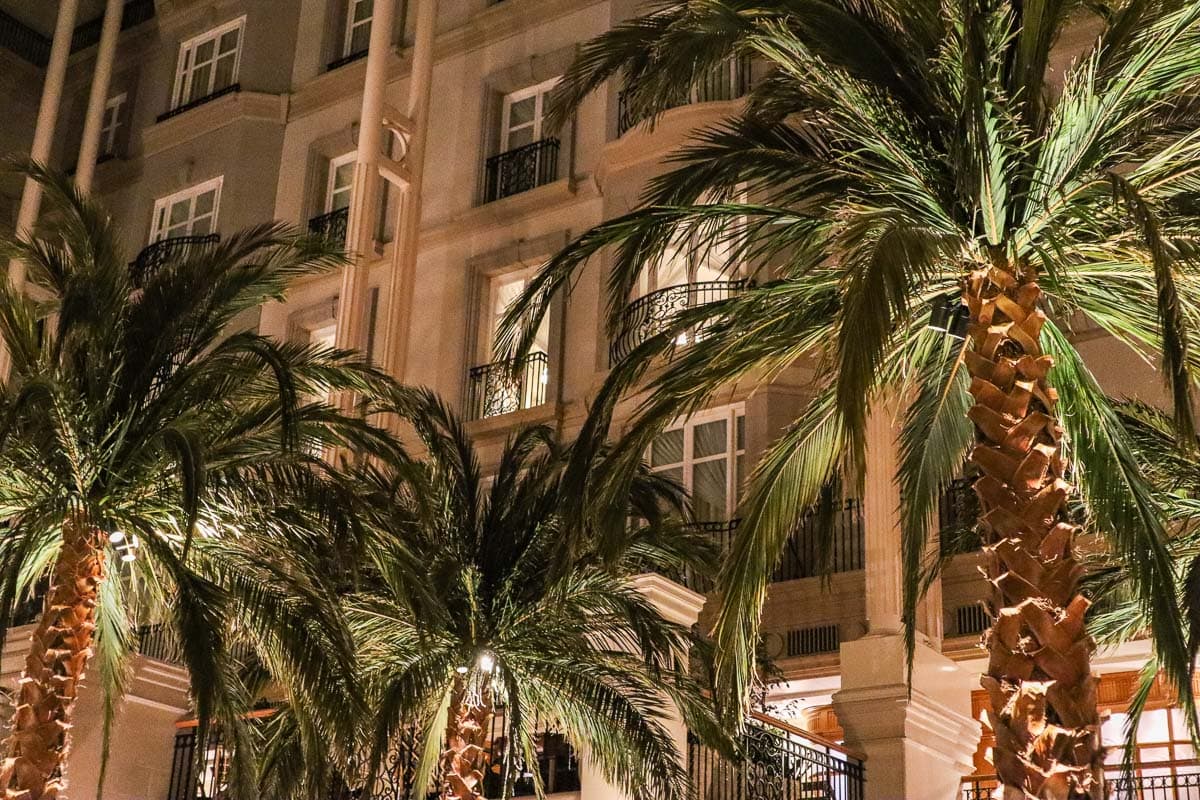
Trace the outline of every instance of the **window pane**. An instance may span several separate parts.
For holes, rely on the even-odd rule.
[[[1168,725],[1168,714],[1167,709],[1158,709],[1144,712],[1139,722],[1137,733],[1139,743],[1164,742],[1170,740]]]
[[[724,459],[696,464],[693,469],[693,505],[696,518],[701,521],[723,520],[726,514],[727,463]]]
[[[510,132],[507,143],[507,149],[510,150],[533,143],[533,129],[530,125],[515,131]]]
[[[211,230],[212,216],[206,216],[193,221],[187,233],[194,235],[207,235]]]
[[[534,117],[536,97],[530,97],[515,102],[510,105],[509,126],[510,129],[523,125],[531,123]]]
[[[354,22],[358,23],[368,19],[372,16],[373,10],[373,0],[355,0],[355,4],[353,14]]]
[[[209,190],[199,195],[196,200],[194,216],[202,216],[211,214],[213,210],[215,202],[215,190]]]
[[[745,450],[745,419],[744,415],[737,416],[735,421],[736,427],[735,435],[736,439],[735,448],[738,450]]]
[[[186,221],[189,215],[190,202],[187,198],[176,202],[171,205],[169,214],[168,225],[173,227]]]
[[[195,49],[194,64],[199,65],[211,60],[214,55],[215,41],[210,39],[196,45]]]
[[[352,159],[336,167],[333,183],[335,190],[346,189],[350,187],[353,181],[355,163]]]
[[[218,49],[218,53],[223,54],[231,54],[237,49],[240,33],[240,29],[234,29],[223,34],[220,39],[220,45]]]
[[[727,448],[726,427],[726,420],[717,420],[712,422],[699,425],[694,428],[693,457],[700,458],[725,453]]]
[[[664,465],[682,463],[683,457],[684,431],[682,429],[665,432],[657,437],[652,444],[650,461],[652,468]]]
[[[212,74],[212,64],[210,63],[197,68],[194,72],[191,88],[188,98],[190,102],[204,97],[211,93],[210,85],[210,81]]]
[[[1119,745],[1124,739],[1124,729],[1129,715],[1122,713],[1112,713],[1102,724],[1101,733],[1102,743],[1109,745]]]
[[[354,27],[351,34],[346,55],[357,53],[367,50],[369,45],[371,25],[368,23]]]
[[[671,468],[659,470],[656,473],[682,485],[683,481],[683,471],[682,467],[675,467]]]
[[[232,54],[220,58],[217,62],[215,78],[213,89],[215,91],[228,87],[234,82],[234,76],[235,58]]]

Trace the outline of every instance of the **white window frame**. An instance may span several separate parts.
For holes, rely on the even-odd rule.
[[[504,95],[501,119],[501,130],[500,153],[510,151],[509,141],[511,132],[510,117],[512,105],[535,96],[535,109],[532,122],[533,132],[531,143],[543,140],[543,133],[542,129],[546,94],[559,82],[560,78],[556,77],[538,84]]]
[[[324,213],[330,213],[333,209],[333,205],[336,171],[341,167],[356,160],[356,151],[353,151],[329,160],[326,188],[324,204]],[[348,189],[352,196],[354,185],[353,175]]]
[[[196,198],[210,190],[215,189],[213,208],[210,227],[210,232],[216,232],[219,216],[221,195],[223,184],[223,176],[219,176],[192,186],[156,200],[153,211],[150,242],[153,243],[165,238],[164,233],[168,226],[163,224],[162,215],[164,211],[169,212],[170,207],[176,203],[185,199],[190,199],[193,204],[192,208],[194,213],[194,202]],[[191,235],[191,229],[195,220],[195,216],[189,216],[188,223],[188,233],[181,235]]]
[[[367,0],[347,0],[347,12],[344,38],[342,52],[343,57],[353,56],[352,43],[356,27],[368,26],[368,28],[373,24],[374,14],[374,9],[372,6],[372,12],[370,16],[356,23],[354,18],[356,9],[360,3],[367,2]]]
[[[234,63],[230,85],[237,82],[240,69],[240,62],[243,49],[246,17],[245,15],[184,41],[180,46],[174,83],[172,108],[177,108],[190,101],[186,100],[191,94],[192,82],[196,67],[192,60],[195,49],[208,40],[214,40],[214,68],[211,72],[209,89],[201,97],[214,93],[216,74],[215,63],[220,37],[232,30],[238,30],[238,43],[234,53]]]
[[[682,430],[684,434],[682,461],[651,467],[654,473],[682,467],[682,484],[690,495],[694,489],[693,469],[695,465],[724,459],[726,463],[726,499],[725,520],[698,520],[704,522],[728,521],[736,518],[741,488],[738,484],[738,458],[746,458],[745,423],[745,403],[737,403],[726,406],[699,411],[664,428],[662,434]],[[719,420],[726,420],[726,448],[723,454],[705,456],[698,459],[693,456],[694,444],[694,431],[697,426]],[[743,421],[743,441],[740,450],[737,445],[737,422],[740,417]],[[645,457],[651,457],[649,450]]]
[[[106,101],[102,118],[102,127],[100,133],[100,156],[112,156],[116,154],[117,139],[123,123],[122,116],[123,109],[127,102],[127,93],[122,92],[112,96]],[[108,116],[111,110],[111,118]]]

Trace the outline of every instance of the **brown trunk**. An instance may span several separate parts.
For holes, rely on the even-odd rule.
[[[996,736],[993,757],[1004,800],[1102,798],[1104,789],[1095,678],[1090,674],[1090,658],[1095,646],[1083,627],[1088,601],[1077,591],[1082,570],[1073,553],[1077,527],[1064,512],[1070,487],[1066,481],[1055,407],[1057,396],[1046,377],[1053,361],[1040,348],[1039,336],[1045,317],[1038,307],[1040,292],[1034,275],[1016,275],[1000,265],[972,272],[964,297],[971,313],[971,350],[966,354],[975,404],[969,413],[978,435],[971,459],[983,474],[975,484],[982,506],[981,528],[994,560],[990,577],[997,594],[997,618],[985,639],[991,659],[982,683],[991,700],[990,724]]]
[[[486,686],[478,691],[478,696],[472,697],[464,677],[458,677],[452,692],[446,738],[446,747],[441,759],[443,800],[483,800],[483,780],[489,765],[489,744],[487,740],[493,715],[493,708],[489,690]]]
[[[19,684],[4,761],[0,767],[0,780],[5,790],[5,800],[52,800],[66,796],[65,761],[69,749],[73,706],[91,653],[97,593],[105,571],[104,535],[83,519],[71,519],[64,523],[62,548],[55,565],[43,615],[33,633],[24,669]]]

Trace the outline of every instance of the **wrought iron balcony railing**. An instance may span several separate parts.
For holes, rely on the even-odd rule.
[[[220,241],[220,235],[216,233],[201,235],[191,235],[165,238],[144,247],[130,266],[132,280],[135,287],[141,287],[164,265],[173,260],[186,258],[194,249],[208,247]]]
[[[177,106],[157,116],[156,122],[162,122],[168,119],[178,116],[226,95],[241,92],[241,83],[234,83],[225,87],[218,89],[207,95]]]
[[[748,724],[739,741],[740,758],[736,761],[727,759],[714,750],[702,744],[690,732],[688,739],[688,767],[695,800],[757,800],[762,797],[777,800],[804,800],[809,797],[824,800],[862,800],[865,795],[865,772],[862,758],[833,743],[827,742],[802,731],[757,718]]]
[[[741,292],[747,285],[747,280],[703,281],[666,287],[647,294],[631,302],[622,314],[620,327],[610,347],[610,359],[613,364],[626,357],[639,345],[668,328],[680,312],[729,298]],[[704,336],[703,327],[679,334],[676,344],[688,344]]]
[[[341,247],[345,247],[347,235],[349,208],[340,208],[311,218],[308,223],[309,232]]]
[[[955,479],[940,497],[938,509],[939,541],[942,557],[978,551],[982,546],[982,541],[977,526],[978,520],[981,512],[978,499],[973,487],[975,478],[971,476]]]
[[[365,48],[345,55],[335,59],[327,64],[326,71],[333,71],[341,67],[359,60],[365,58],[368,52]]]
[[[488,158],[485,165],[485,183],[484,202],[490,202],[530,190],[557,180],[558,174],[558,159],[560,144],[558,138],[547,138]]]
[[[1105,770],[1106,791],[1104,795],[1109,800],[1189,800],[1200,797],[1200,760],[1183,760],[1138,764],[1132,778],[1124,776],[1119,769]],[[998,783],[995,776],[971,776],[963,778],[960,800],[991,800]]]
[[[502,361],[471,368],[469,372],[466,411],[469,420],[481,419],[539,406],[546,402],[549,376],[547,353],[542,352],[530,353],[514,370],[512,361]]]
[[[667,107],[673,108],[698,103],[734,100],[747,94],[751,87],[751,61],[747,58],[740,58],[709,71],[688,93],[682,95]],[[618,95],[618,136],[623,135],[645,119],[647,115],[635,109],[634,98],[638,87],[634,85],[625,87]]]

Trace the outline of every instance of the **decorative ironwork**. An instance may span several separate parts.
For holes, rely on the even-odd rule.
[[[982,548],[982,540],[978,531],[977,522],[981,512],[978,497],[973,487],[975,476],[969,476],[954,480],[943,493],[940,499],[938,515],[940,551],[943,557],[976,551]]]
[[[175,738],[167,800],[198,800],[228,796],[228,776],[230,764],[230,754],[223,745],[220,728],[210,728],[205,739],[199,742],[196,728],[178,730]],[[197,758],[197,750],[203,753],[202,759]]]
[[[173,108],[156,117],[156,122],[162,122],[166,120],[185,113],[197,107],[201,106],[226,95],[241,92],[241,83],[233,83],[209,94]]]
[[[626,357],[638,346],[654,336],[668,329],[678,314],[688,309],[727,299],[741,292],[748,285],[746,280],[727,281],[702,281],[666,287],[647,294],[631,302],[623,311],[619,330],[610,347],[610,360],[614,364]],[[680,333],[676,344],[687,344],[703,337],[705,329],[702,326]]]
[[[333,71],[341,67],[364,58],[368,53],[368,49],[363,49],[348,54],[329,62],[326,67],[327,71]]]
[[[485,165],[485,202],[490,202],[524,192],[557,180],[560,143],[557,138],[547,138],[488,158]]]
[[[150,244],[142,249],[135,260],[130,265],[132,283],[137,287],[142,287],[158,270],[171,261],[186,258],[194,248],[207,247],[220,241],[220,235],[216,233],[201,235],[191,235],[165,238]]]
[[[33,65],[44,68],[48,64],[51,45],[51,40],[9,14],[0,11],[0,47],[6,48]]]
[[[680,95],[677,100],[668,104],[667,109],[697,103],[734,100],[747,94],[751,87],[751,61],[744,57],[719,65],[707,73],[685,94]],[[618,137],[624,134],[647,118],[647,114],[635,109],[634,97],[638,88],[634,85],[625,88],[618,93]]]
[[[344,247],[347,236],[349,207],[331,211],[311,218],[308,224],[309,231],[315,235],[320,236],[340,247]]]
[[[470,420],[482,419],[538,406],[546,402],[549,374],[547,353],[537,352],[529,354],[515,369],[510,359],[470,368],[467,395],[467,415]]]
[[[792,730],[785,730],[756,721],[749,723],[739,740],[741,757],[734,762],[700,743],[693,734],[688,736],[688,767],[695,800],[860,800],[864,797],[865,777],[862,760],[840,748]]]
[[[1123,775],[1119,769],[1107,770],[1105,775],[1106,791],[1105,797],[1109,800],[1190,800],[1200,797],[1200,761],[1188,760],[1138,764],[1135,770],[1136,774],[1131,778]],[[961,800],[991,800],[998,785],[996,776],[969,776],[962,779]]]
[[[861,502],[856,499],[847,499],[828,513],[815,509],[804,514],[789,540],[782,558],[771,577],[775,582],[815,577],[831,573],[840,573],[864,569],[864,529]]]

